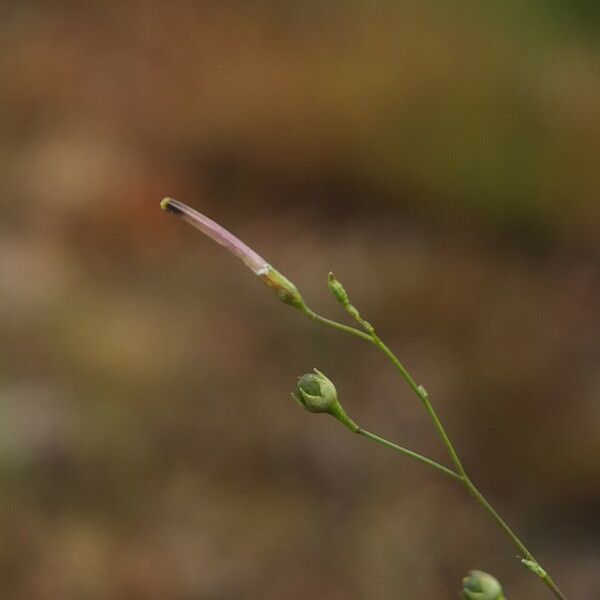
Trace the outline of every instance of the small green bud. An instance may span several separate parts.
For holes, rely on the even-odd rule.
[[[308,411],[317,413],[330,412],[333,407],[339,402],[336,388],[332,382],[324,375],[315,369],[315,373],[306,374],[299,378],[296,389],[298,400]]]
[[[500,583],[490,574],[477,570],[473,570],[463,580],[463,600],[505,600]]]
[[[358,431],[359,427],[346,414],[339,401],[337,391],[332,381],[315,368],[313,373],[305,374],[299,378],[294,395],[295,400],[303,407],[310,412],[317,413],[326,413],[333,416],[354,432]]]
[[[337,280],[333,273],[329,271],[328,278],[328,287],[338,301],[350,315],[366,332],[372,336],[374,335],[374,329],[372,325],[361,317],[359,312],[351,303],[348,295],[345,289],[339,280]]]
[[[350,302],[349,297],[345,289],[339,280],[336,279],[333,272],[329,272],[328,277],[328,286],[330,290],[340,303],[344,306],[348,306]]]

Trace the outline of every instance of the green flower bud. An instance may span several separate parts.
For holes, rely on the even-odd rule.
[[[491,575],[481,571],[473,570],[463,580],[463,600],[505,600],[500,583]]]
[[[328,277],[328,286],[330,290],[336,298],[344,307],[348,306],[350,302],[349,297],[345,289],[339,280],[336,279],[333,272],[329,272]]]
[[[295,400],[303,407],[310,412],[317,413],[326,413],[333,416],[354,432],[358,431],[359,427],[346,414],[339,401],[337,391],[332,381],[315,368],[313,373],[306,374],[299,378],[294,395]]]
[[[373,336],[374,332],[373,326],[368,322],[362,318],[359,312],[351,303],[348,295],[345,289],[339,280],[337,280],[333,273],[329,271],[328,278],[328,287],[338,301],[350,315],[367,333]]]

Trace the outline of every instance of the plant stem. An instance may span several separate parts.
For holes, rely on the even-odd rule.
[[[481,493],[472,482],[467,474],[453,445],[430,401],[427,393],[423,387],[416,384],[414,379],[394,354],[380,339],[373,331],[372,336],[372,343],[380,349],[391,361],[419,398],[430,417],[458,472],[461,476],[461,480],[464,486],[480,505],[495,521],[500,528],[504,532],[521,554],[521,558],[531,561],[534,565],[541,566],[528,549]],[[545,570],[541,569],[541,573],[536,573],[559,600],[567,600]]]
[[[434,468],[455,479],[462,481],[462,476],[442,465],[426,457],[415,452],[400,446],[386,439],[376,435],[361,428],[359,428],[356,433],[374,441],[380,444],[396,451],[404,455],[417,460],[429,466]]]
[[[324,317],[315,312],[304,304],[300,309],[306,316],[320,323],[333,328],[350,334],[372,343],[372,339],[370,335],[353,327],[346,325]]]
[[[483,495],[470,480],[466,474],[463,474],[462,481],[469,492],[484,509],[489,513],[499,526],[510,539],[514,545],[519,551],[522,558],[524,558],[540,567],[540,564],[503,519],[490,504]],[[547,573],[543,570],[543,574],[537,574],[560,600],[567,600]]]
[[[382,351],[393,364],[418,397],[430,417],[439,436],[447,450],[452,461],[459,473],[464,476],[466,474],[462,464],[456,451],[438,416],[430,402],[427,393],[423,387],[418,385],[411,375],[385,343],[373,332],[371,339],[372,343]]]
[[[493,519],[514,545],[525,560],[530,561],[532,565],[524,564],[541,579],[552,592],[558,600],[567,600],[563,594],[556,585],[550,576],[541,566],[522,542],[476,487],[469,478],[453,445],[430,401],[425,388],[417,384],[413,377],[390,349],[377,335],[372,327],[359,316],[357,320],[363,327],[367,326],[368,333],[323,317],[306,306],[301,310],[312,319],[335,329],[343,331],[370,342],[385,354],[418,397],[428,414],[458,473],[456,473],[429,459],[361,429],[356,432],[396,451],[427,464],[460,481],[479,504]]]

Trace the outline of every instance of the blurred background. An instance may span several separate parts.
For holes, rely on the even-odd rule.
[[[551,597],[540,582],[517,563],[514,549],[459,485],[349,433],[333,419],[307,414],[289,399],[297,377],[316,365],[335,381],[347,411],[362,426],[447,463],[446,456],[418,402],[381,355],[361,341],[321,327],[279,302],[238,261],[195,231],[158,209],[165,194],[184,200],[230,228],[295,282],[313,307],[330,317],[345,318],[325,287],[327,270],[333,269],[362,311],[428,391],[476,482],[537,555],[571,600],[597,597],[600,577],[600,4],[581,0],[512,0],[484,3],[465,0],[189,2],[36,2],[6,0],[0,9],[0,174],[0,592],[3,599],[266,599],[371,600],[457,598],[461,577],[472,567],[491,571],[502,581],[509,599]]]

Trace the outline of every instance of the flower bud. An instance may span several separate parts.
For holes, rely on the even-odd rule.
[[[310,412],[317,413],[326,413],[335,417],[353,432],[358,431],[359,427],[347,416],[338,399],[337,391],[332,381],[315,368],[313,373],[306,374],[299,378],[294,397],[300,405]]]
[[[463,600],[505,600],[500,583],[490,574],[477,570],[473,570],[463,580]]]
[[[333,295],[335,296],[338,301],[350,315],[367,333],[373,336],[375,332],[373,327],[369,322],[362,318],[359,312],[350,302],[348,294],[340,281],[336,279],[333,273],[329,271],[328,278],[328,286]]]
[[[330,290],[336,298],[344,307],[348,306],[350,302],[349,297],[345,289],[339,280],[336,279],[333,272],[329,272],[328,277],[328,286]]]

